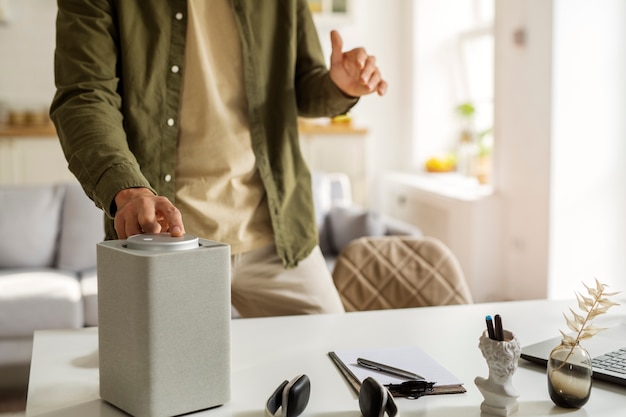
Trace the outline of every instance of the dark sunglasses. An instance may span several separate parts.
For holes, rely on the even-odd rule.
[[[303,412],[308,404],[310,393],[310,379],[305,375],[300,375],[289,381],[284,381],[274,392],[269,398],[266,404],[265,413],[267,417],[297,417]],[[397,407],[390,392],[374,378],[368,377],[363,382],[359,394],[359,405],[363,417],[382,417],[385,411],[389,417],[395,417],[397,413]]]

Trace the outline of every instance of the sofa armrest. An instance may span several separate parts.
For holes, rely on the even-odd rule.
[[[78,183],[64,184],[65,192],[65,199],[62,212],[57,264],[58,268],[77,272],[96,267],[96,245],[104,239],[104,214],[86,195]]]

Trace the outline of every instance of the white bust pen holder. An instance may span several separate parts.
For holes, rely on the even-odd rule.
[[[517,411],[519,407],[517,399],[519,395],[512,385],[512,377],[517,368],[521,350],[520,343],[511,331],[503,330],[504,341],[490,339],[486,330],[479,339],[479,347],[487,363],[489,370],[489,378],[476,377],[474,382],[481,392],[484,398],[480,408],[483,413],[499,416],[508,416]]]
[[[126,240],[105,241],[97,245],[99,332],[100,398],[137,417],[169,417],[221,405],[230,400],[230,247],[226,244],[200,239],[194,236],[172,237],[168,234],[144,234],[132,236]]]

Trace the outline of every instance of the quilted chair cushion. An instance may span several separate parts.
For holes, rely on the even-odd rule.
[[[383,237],[365,237],[354,240],[340,253],[333,274],[334,281],[347,311],[373,310],[473,303],[471,293],[457,259],[447,246],[433,237],[385,236]]]

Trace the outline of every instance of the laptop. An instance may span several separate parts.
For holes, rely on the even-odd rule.
[[[626,386],[626,324],[622,323],[602,331],[591,338],[581,342],[581,344],[589,353],[592,359],[593,371],[593,378],[595,379]],[[561,342],[561,337],[552,338],[547,340],[523,347],[521,353],[521,358],[547,367],[547,361],[551,350]]]

